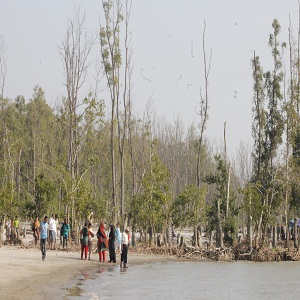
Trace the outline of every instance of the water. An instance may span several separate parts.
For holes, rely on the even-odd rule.
[[[107,299],[203,299],[273,299],[277,299],[284,300],[290,298],[298,298],[300,291],[299,279],[300,271],[300,262],[265,263],[243,262],[222,263],[218,262],[164,262],[162,263],[157,263],[137,265],[131,265],[129,269],[124,270],[115,265],[111,267],[99,267],[95,273],[91,274],[85,274],[76,280],[76,284],[68,290],[64,299],[68,300]]]

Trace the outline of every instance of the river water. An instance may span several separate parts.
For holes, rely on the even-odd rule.
[[[110,267],[100,267],[90,274],[83,274],[75,280],[75,284],[67,289],[64,300],[111,299],[206,299],[273,299],[298,299],[300,292],[300,262],[276,262],[268,263],[246,262],[242,261],[226,263],[220,262],[173,262],[152,263],[137,265],[132,265],[127,269],[122,269],[117,265]]]

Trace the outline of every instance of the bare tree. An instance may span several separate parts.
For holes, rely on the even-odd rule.
[[[6,142],[6,137],[5,120],[5,116],[4,112],[5,106],[4,91],[6,79],[7,65],[6,66],[7,61],[7,57],[5,44],[4,37],[0,35],[0,90],[1,110],[1,126],[2,124],[1,133],[1,142],[2,146],[1,157],[5,162],[6,158],[6,149],[7,151]],[[6,176],[3,176],[4,179],[2,184],[4,184],[6,179],[5,180]]]
[[[124,76],[123,101],[122,103],[123,107],[123,118],[120,117],[120,112],[119,103],[117,103],[117,114],[118,130],[119,150],[121,166],[120,175],[121,179],[120,190],[120,213],[123,217],[125,212],[124,206],[125,202],[125,172],[124,159],[125,143],[127,135],[128,122],[129,114],[130,114],[129,110],[131,107],[131,71],[130,63],[131,59],[130,42],[129,21],[132,2],[127,0],[125,10],[125,54],[124,61]]]
[[[125,17],[123,16],[121,0],[112,0],[106,1],[102,1],[105,19],[105,23],[100,26],[100,36],[101,54],[111,102],[111,125],[110,140],[111,162],[112,196],[112,218],[116,223],[120,215],[124,215],[125,187],[125,164],[124,159],[125,143],[128,131],[128,121],[130,102],[130,76],[131,72],[130,63],[130,41],[129,24],[131,1],[126,1],[125,13]],[[120,24],[125,19],[125,45],[124,55],[123,57],[120,42],[120,34],[121,28]],[[120,171],[117,167],[116,147],[118,147],[120,163]],[[120,190],[117,189],[119,182],[118,170],[120,172]],[[118,191],[120,191],[120,202],[119,200]],[[124,68],[123,76],[121,73]]]
[[[200,112],[199,111],[200,119],[200,133],[198,149],[197,156],[197,186],[200,187],[201,183],[201,176],[200,172],[201,162],[201,153],[203,142],[204,131],[205,131],[208,118],[208,81],[210,69],[211,62],[211,58],[212,54],[210,54],[210,57],[208,62],[207,60],[205,47],[205,43],[206,23],[204,19],[204,28],[202,38],[203,46],[203,50],[204,72],[204,78],[205,82],[204,93],[204,97],[201,93]],[[197,227],[195,227],[194,232],[195,239],[196,245],[198,244],[198,240],[197,238],[198,234]]]
[[[6,76],[6,62],[7,58],[5,45],[3,36],[0,36],[0,87],[1,109],[2,127],[1,134],[2,152],[1,157],[5,162],[5,129],[4,110],[4,91]],[[2,218],[2,223],[0,233],[0,241],[2,238],[2,233],[4,229],[5,221],[5,215],[3,220]],[[4,184],[4,180],[3,183],[1,184]]]
[[[7,64],[7,57],[5,44],[4,37],[2,36],[0,36],[0,90],[1,94],[0,94],[2,101],[4,97],[4,90],[6,78],[7,67],[6,62]]]
[[[210,53],[210,57],[208,61],[207,60],[205,47],[205,43],[206,23],[204,19],[203,42],[203,49],[204,71],[204,78],[205,80],[204,97],[201,93],[200,113],[199,111],[200,119],[200,133],[198,149],[197,158],[197,186],[200,187],[201,181],[200,166],[201,168],[201,151],[203,143],[203,139],[204,131],[205,131],[208,118],[208,87],[209,81],[208,81],[211,63],[211,59],[212,53]]]
[[[72,213],[72,226],[74,226],[75,218],[74,204],[75,202],[75,194],[77,187],[77,180],[79,177],[78,158],[79,150],[82,145],[79,141],[78,128],[79,117],[78,119],[78,108],[81,103],[79,97],[79,91],[85,82],[88,70],[91,64],[89,57],[93,47],[95,40],[88,35],[85,27],[86,17],[85,13],[81,14],[80,9],[76,9],[74,19],[69,22],[66,35],[64,40],[59,48],[61,57],[64,65],[67,93],[67,97],[66,102],[67,110],[68,140],[68,156],[67,167],[71,177],[71,198],[70,200]],[[66,213],[69,214],[69,210],[67,205],[66,209]]]

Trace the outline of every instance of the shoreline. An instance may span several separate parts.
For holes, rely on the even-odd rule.
[[[120,260],[119,255],[117,255],[117,263],[113,264],[106,262],[101,264],[98,260],[98,254],[92,254],[91,260],[80,260],[80,252],[70,252],[58,250],[47,250],[45,261],[42,261],[41,251],[37,248],[24,248],[16,246],[4,246],[0,248],[0,258],[1,270],[0,274],[1,290],[1,297],[12,300],[27,299],[42,299],[47,297],[47,299],[63,299],[67,291],[66,287],[78,276],[87,273],[91,272],[100,266],[119,266]],[[129,263],[129,267],[139,264],[169,261],[173,260],[178,261],[176,257],[167,257],[162,255],[129,253],[128,257]]]
[[[80,251],[51,250],[47,249],[46,260],[42,262],[42,256],[39,248],[25,248],[21,246],[2,246],[0,249],[0,259],[1,269],[0,276],[1,296],[5,299],[15,300],[24,299],[63,299],[68,292],[68,288],[76,279],[76,277],[90,274],[99,267],[119,267],[120,259],[120,255],[117,253],[117,262],[114,264],[107,262],[101,264],[98,260],[98,254],[93,253],[90,260],[80,260]],[[175,262],[208,261],[191,256],[179,257],[162,253],[148,253],[129,251],[128,260],[129,268],[137,265],[160,262]],[[109,254],[107,250],[107,259],[109,258]]]

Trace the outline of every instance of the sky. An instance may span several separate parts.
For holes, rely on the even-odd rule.
[[[272,22],[276,18],[281,26],[280,41],[288,41],[289,17],[294,32],[298,32],[298,0],[184,0],[133,0],[129,27],[132,33],[131,43],[133,68],[133,96],[134,114],[142,116],[147,106],[151,106],[157,116],[172,124],[179,118],[187,129],[191,124],[199,124],[198,112],[200,100],[200,90],[204,91],[204,72],[202,38],[205,20],[206,26],[205,46],[207,58],[211,58],[208,92],[209,112],[206,135],[217,148],[222,144],[224,125],[226,121],[226,141],[228,153],[232,155],[239,149],[240,143],[252,145],[251,133],[253,88],[251,60],[255,52],[260,58],[265,71],[272,70],[272,58],[268,42],[269,36],[272,32]],[[99,32],[99,24],[102,20],[101,0],[60,0],[42,1],[38,0],[14,1],[0,0],[0,36],[4,37],[7,59],[7,70],[4,96],[13,99],[22,94],[28,102],[32,96],[34,87],[39,84],[45,92],[46,100],[52,108],[66,95],[63,66],[59,52],[59,47],[64,39],[69,20],[74,18],[74,12],[76,7],[85,12],[87,17],[86,26],[91,33]],[[93,85],[92,80],[88,80],[82,90],[83,95]],[[99,55],[99,48],[93,51],[95,58]]]

